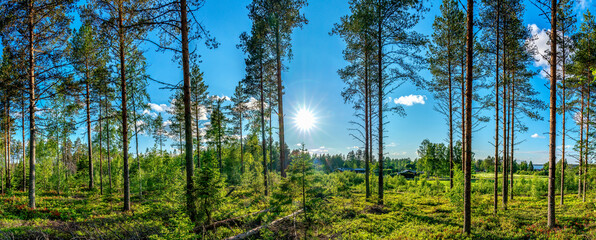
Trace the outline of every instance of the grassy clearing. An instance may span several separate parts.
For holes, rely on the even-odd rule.
[[[574,194],[565,196],[565,206],[557,206],[557,228],[550,230],[546,228],[546,197],[543,191],[526,192],[515,195],[513,200],[509,200],[508,210],[504,210],[500,202],[497,215],[493,213],[493,196],[482,192],[486,185],[484,181],[474,181],[472,233],[469,237],[461,234],[462,212],[457,203],[457,194],[452,194],[448,189],[448,182],[432,180],[405,181],[396,177],[388,177],[384,205],[377,205],[376,195],[367,201],[364,195],[364,187],[360,180],[361,176],[349,173],[317,174],[317,184],[312,187],[323,186],[320,192],[309,196],[309,204],[316,200],[308,209],[307,213],[285,220],[280,224],[261,231],[252,238],[259,239],[490,239],[596,239],[596,207],[593,195],[589,195],[585,203]],[[32,211],[26,207],[26,194],[18,192],[11,196],[0,196],[0,238],[26,239],[44,237],[51,239],[93,238],[118,239],[220,239],[236,235],[279,218],[299,209],[301,196],[294,194],[294,202],[278,211],[270,211],[245,217],[210,230],[202,231],[189,221],[183,210],[184,196],[176,194],[147,193],[142,199],[137,196],[133,197],[133,212],[120,212],[121,203],[118,195],[102,195],[81,190],[59,195],[54,192],[45,192],[39,195],[38,208]],[[215,221],[248,214],[272,207],[272,203],[248,189],[237,188],[225,200],[213,217]]]

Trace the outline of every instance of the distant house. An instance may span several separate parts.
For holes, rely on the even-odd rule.
[[[422,173],[416,172],[417,171],[407,169],[407,170],[402,171],[397,174],[405,177],[404,178],[408,179],[412,179],[421,174]]]
[[[336,171],[341,172],[350,172],[361,173],[365,173],[365,169],[363,168],[337,168]]]

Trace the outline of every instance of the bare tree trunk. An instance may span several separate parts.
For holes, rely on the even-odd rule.
[[[508,97],[508,91],[507,87],[508,83],[506,70],[504,65],[503,74],[504,81],[503,88],[503,132],[502,130],[503,138],[503,152],[502,177],[503,181],[502,194],[502,199],[503,209],[507,211],[508,193],[508,172],[509,158],[507,150],[508,150],[508,125],[507,123],[508,115],[507,111],[508,107],[507,101]],[[506,63],[506,60],[503,62]]]
[[[190,98],[190,85],[189,62],[188,22],[187,17],[187,0],[181,0],[180,3],[181,30],[182,46],[182,60],[184,84],[183,88],[184,92],[184,111],[186,150],[185,161],[186,159],[186,191],[187,209],[190,218],[193,223],[197,221],[195,199],[193,192],[194,190],[193,175],[194,171],[193,158],[192,130]]]
[[[22,163],[23,167],[22,172],[23,176],[23,180],[22,185],[23,183],[22,189],[24,193],[26,190],[26,178],[27,180],[26,171],[26,159],[25,161],[26,156],[25,133],[25,112],[26,114],[25,108],[26,108],[25,104],[25,100],[24,93],[22,99],[21,97],[22,111],[21,115],[22,125]]]
[[[11,131],[10,124],[11,126],[10,107],[10,101],[7,96],[6,98],[5,96],[5,117],[6,115],[5,124],[5,146],[4,144],[5,150],[5,165],[6,175],[5,173],[6,179],[6,187],[7,191],[10,190],[11,186],[11,167],[10,169],[11,161],[11,153],[10,149],[11,137]]]
[[[580,95],[581,101],[581,107],[580,111],[581,115],[580,124],[580,136],[579,165],[579,169],[578,188],[578,197],[579,199],[582,195],[582,178],[583,174],[584,144],[584,122],[585,112],[584,107],[585,109],[584,102],[584,87],[582,84],[581,89],[581,97]]]
[[[112,191],[112,182],[111,159],[111,139],[110,134],[111,136],[110,127],[110,123],[109,118],[108,120],[106,123],[107,132],[106,130],[107,136],[107,152],[108,168],[109,192],[111,195]],[[106,102],[106,114],[109,110]]]
[[[136,106],[134,94],[136,90],[133,86],[134,91],[131,91],[133,95],[131,97],[133,108],[133,112],[132,110],[134,124],[135,138],[135,145],[136,153],[135,157],[137,161],[138,174],[139,188],[139,196],[142,197],[142,179],[140,162],[139,153],[138,134],[139,132],[137,124],[138,119],[137,118]]]
[[[85,66],[86,64],[85,69],[86,69],[85,74],[85,93],[86,115],[86,120],[88,147],[88,153],[89,175],[89,189],[93,189],[94,187],[94,174],[92,156],[93,155],[92,148],[91,128],[90,111],[90,85],[89,81],[88,66],[86,61]]]
[[[562,148],[561,171],[561,181],[560,192],[561,190],[560,205],[562,206],[564,205],[565,185],[565,180],[566,158],[566,147],[565,143],[566,137],[566,74],[566,62],[565,47],[562,48],[563,53],[562,66],[562,95]],[[565,34],[564,30],[561,34]]]
[[[555,225],[555,182],[556,160],[556,71],[557,61],[556,63],[557,43],[557,25],[556,21],[557,11],[557,0],[551,0],[551,34],[550,39],[551,43],[550,64],[550,75],[551,79],[550,84],[550,121],[549,163],[549,173],[548,196],[548,227],[552,229]]]
[[[261,127],[262,147],[263,169],[264,185],[264,189],[265,196],[268,196],[268,183],[267,174],[268,176],[267,170],[266,141],[265,119],[264,121],[265,114],[264,103],[265,99],[264,92],[264,83],[263,68],[262,55],[261,53],[260,69],[259,76],[260,80],[259,84],[260,96],[260,103],[261,123]]]
[[[34,209],[36,208],[35,201],[35,181],[36,141],[36,132],[37,132],[35,119],[36,105],[36,99],[35,90],[36,86],[35,79],[35,61],[34,36],[34,10],[32,1],[29,1],[29,26],[28,28],[29,38],[28,46],[29,56],[29,115],[30,119],[29,130],[30,135],[29,140],[29,176],[29,208]]]
[[[201,134],[200,130],[199,117],[200,119],[199,108],[199,101],[198,96],[196,96],[195,111],[195,120],[197,136],[197,162],[199,170],[201,167],[200,151],[201,143],[201,139],[200,134]]]
[[[466,234],[470,234],[471,228],[471,162],[472,158],[471,154],[472,128],[471,120],[472,110],[472,95],[473,87],[472,89],[473,73],[473,21],[474,15],[473,17],[474,0],[468,0],[467,11],[467,45],[466,54],[467,58],[466,79],[466,93],[465,118],[466,122],[465,133],[465,146],[466,155],[465,163],[466,167],[465,170],[464,201],[464,219],[463,230]]]
[[[99,125],[99,136],[98,134],[99,142],[99,167],[100,187],[100,195],[103,195],[103,172],[102,163],[103,159],[102,146],[103,138],[102,134],[103,130],[102,125],[103,118],[101,102],[101,97],[99,100],[99,107],[98,105],[99,113],[98,121]]]
[[[384,202],[383,193],[384,188],[383,175],[383,155],[383,100],[383,45],[382,39],[383,21],[382,14],[380,6],[378,7],[378,13],[379,17],[378,21],[377,38],[377,46],[378,50],[377,55],[378,72],[377,70],[378,78],[378,119],[378,168],[379,172],[378,181],[378,204],[382,206]]]
[[[240,116],[240,120],[239,118],[240,124],[240,146],[241,164],[241,173],[244,173],[244,157],[243,140],[243,132],[242,130],[243,126],[242,121],[242,111],[241,109]]]
[[[122,102],[121,106],[122,110],[122,135],[123,147],[122,151],[123,157],[123,176],[124,188],[123,211],[130,211],[130,190],[129,173],[128,150],[128,132],[127,99],[127,92],[125,69],[124,35],[123,16],[123,8],[122,3],[118,3],[118,10],[119,20],[118,24],[119,44],[120,66],[121,92]]]
[[[493,198],[494,196],[493,212],[496,214],[498,210],[498,183],[499,161],[499,99],[499,60],[500,52],[499,48],[500,40],[500,6],[501,0],[497,0],[497,4],[496,37],[496,55],[495,68],[496,66],[495,75],[495,149],[494,176],[494,187]]]
[[[371,195],[370,186],[370,158],[369,151],[370,153],[369,144],[369,122],[370,124],[369,118],[371,117],[369,114],[369,90],[368,67],[368,61],[369,57],[368,46],[368,42],[365,37],[364,67],[365,71],[364,81],[364,85],[365,115],[365,120],[364,118],[365,124],[365,152],[364,150],[365,158],[365,181],[366,195],[366,199],[369,199]]]
[[[279,134],[280,156],[281,175],[284,179],[286,177],[285,166],[286,159],[285,148],[284,122],[283,103],[283,88],[281,76],[281,59],[280,32],[279,23],[275,23],[275,28],[276,53],[276,62],[277,78],[278,110]]]
[[[452,78],[452,74],[451,69],[452,71],[451,54],[452,54],[451,49],[451,35],[449,35],[448,40],[448,84],[449,100],[448,98],[449,104],[449,153],[450,175],[450,189],[454,188],[453,187],[454,167],[453,156],[453,107]]]
[[[585,161],[584,168],[585,166],[584,173],[585,171],[584,177],[582,195],[582,201],[584,202],[586,201],[587,179],[588,168],[590,147],[589,142],[589,138],[590,132],[589,134],[590,118],[590,110],[591,90],[590,92],[591,86],[591,81],[588,85],[587,90],[587,96],[586,117],[586,142],[585,147],[586,145],[584,163]]]
[[[515,137],[514,139],[515,131],[515,75],[513,75],[511,83],[511,95],[510,99],[511,103],[510,106],[511,116],[510,135],[511,133],[510,152],[511,152],[510,163],[509,170],[510,168],[510,199],[513,200],[514,176],[514,161],[515,161],[514,157]]]

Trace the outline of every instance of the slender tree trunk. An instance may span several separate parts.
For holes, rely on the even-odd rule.
[[[369,57],[368,48],[368,42],[365,37],[364,67],[365,73],[364,80],[364,84],[365,116],[365,154],[365,181],[366,195],[366,199],[369,199],[371,195],[369,177],[370,179],[370,169],[369,162],[370,164],[369,145],[369,117],[370,119],[369,110],[369,90],[368,67],[368,61]]]
[[[383,67],[383,42],[382,38],[383,30],[383,19],[382,12],[380,7],[378,7],[378,14],[377,45],[378,50],[377,54],[378,74],[378,115],[378,164],[379,162],[378,168],[379,172],[378,181],[378,204],[383,206],[384,202],[383,193],[384,188],[383,175],[383,155],[383,100]]]
[[[584,173],[585,171],[584,177],[582,195],[582,201],[584,202],[586,201],[587,179],[588,168],[590,147],[589,143],[589,139],[590,133],[589,134],[590,118],[590,110],[591,90],[590,92],[591,86],[591,81],[588,85],[587,90],[587,96],[586,117],[586,143],[584,162],[585,162],[584,166],[585,168]]]
[[[508,114],[507,111],[508,107],[507,102],[508,97],[507,96],[508,91],[507,86],[509,81],[507,78],[506,63],[507,65],[506,51],[507,47],[504,43],[503,50],[503,55],[504,53],[503,60],[503,128],[502,132],[503,136],[503,153],[502,176],[503,182],[502,180],[503,185],[502,190],[502,199],[503,209],[507,211],[508,193],[508,166],[509,162],[507,148],[508,150],[507,123]]]
[[[112,173],[111,168],[112,164],[111,163],[111,138],[110,125],[110,121],[109,119],[106,123],[106,127],[107,129],[106,134],[107,132],[107,150],[108,170],[109,190],[109,194],[112,194]],[[106,102],[106,114],[109,110]]]
[[[36,132],[37,132],[35,119],[36,105],[36,99],[35,90],[36,86],[35,79],[35,61],[34,36],[34,10],[32,1],[29,1],[29,25],[28,27],[29,39],[28,45],[29,57],[29,115],[30,119],[29,124],[29,163],[29,208],[34,209],[36,208],[35,201],[35,181],[36,141]]]
[[[99,136],[98,134],[99,142],[99,167],[100,187],[100,195],[103,195],[103,171],[102,164],[103,158],[102,145],[103,139],[102,135],[103,131],[102,124],[103,118],[101,102],[101,98],[100,98],[98,107],[99,111],[98,124],[99,122]]]
[[[132,88],[135,90],[131,91],[133,95],[131,96],[132,100],[133,111],[132,112],[134,121],[135,141],[135,145],[136,153],[135,157],[137,161],[138,178],[139,184],[139,196],[142,197],[142,179],[140,162],[139,153],[138,134],[139,132],[137,124],[138,119],[137,118],[136,106],[134,94],[136,89]]]
[[[240,125],[240,146],[241,164],[241,173],[244,173],[244,157],[243,140],[243,134],[242,127],[243,129],[242,118],[242,111],[241,109],[239,121]]]
[[[465,115],[465,73],[466,69],[465,62],[465,57],[462,57],[461,60],[461,114],[461,143],[462,151],[461,162],[462,172],[465,172],[466,165],[465,164],[466,154],[465,133],[466,129],[465,128],[465,120],[466,122]]]
[[[562,75],[563,73],[562,80],[562,119],[562,148],[561,171],[561,183],[560,190],[561,194],[560,201],[560,205],[563,206],[564,205],[565,185],[566,153],[566,147],[565,143],[566,137],[566,66],[566,62],[565,47],[562,48],[563,53],[562,66]],[[562,32],[563,36],[566,32]]]
[[[22,189],[24,193],[26,190],[26,178],[27,180],[26,171],[26,158],[25,131],[25,124],[26,126],[25,119],[25,113],[26,115],[25,107],[26,109],[25,102],[25,98],[24,95],[21,99],[22,111],[21,115],[22,125],[22,163],[23,167],[22,172],[23,176],[23,180],[22,185],[23,183]]]
[[[273,145],[272,130],[273,128],[272,123],[273,107],[274,101],[273,103],[272,89],[270,89],[268,97],[269,97],[269,130],[269,157],[270,171],[273,172],[276,168],[273,163]]]
[[[556,19],[557,13],[557,0],[551,0],[551,34],[550,39],[551,43],[550,64],[550,75],[551,79],[550,84],[550,122],[549,161],[549,173],[548,196],[548,227],[552,229],[555,225],[555,182],[556,160],[556,79],[557,63],[556,58],[557,48],[557,23]]]
[[[268,196],[268,182],[267,175],[268,175],[267,171],[266,140],[265,135],[266,137],[265,122],[265,116],[264,101],[265,101],[263,68],[262,56],[261,54],[260,61],[260,70],[259,75],[260,82],[259,80],[260,99],[261,127],[262,147],[263,169],[264,185],[264,189],[265,196]]]
[[[467,11],[467,45],[466,54],[467,58],[466,79],[466,100],[465,111],[466,129],[465,141],[466,147],[465,146],[466,155],[465,163],[466,167],[465,169],[464,202],[464,225],[463,229],[466,234],[470,234],[471,228],[471,162],[472,158],[471,154],[472,128],[471,120],[472,114],[472,101],[473,61],[473,17],[474,0],[468,0]]]
[[[185,157],[186,161],[186,191],[187,209],[191,220],[194,224],[198,220],[196,213],[195,198],[193,193],[194,189],[193,177],[194,169],[192,152],[193,153],[191,116],[190,95],[190,85],[189,62],[189,45],[188,34],[189,30],[187,16],[187,0],[181,0],[180,3],[181,30],[182,46],[182,60],[184,84],[183,88],[184,92],[184,113],[186,149],[186,153]]]
[[[196,99],[195,104],[195,120],[197,136],[197,162],[199,170],[201,167],[200,151],[201,143],[201,138],[200,133],[201,135],[200,128],[200,124],[199,101],[198,96],[195,96]]]
[[[511,133],[510,152],[511,152],[510,163],[509,170],[510,168],[510,199],[513,200],[514,177],[514,163],[515,159],[514,157],[515,137],[514,139],[515,131],[515,75],[513,75],[511,83],[511,95],[510,99],[511,103],[510,106],[511,116],[510,135]]]
[[[277,83],[278,105],[278,111],[279,133],[280,157],[281,175],[284,179],[286,177],[285,166],[286,161],[285,146],[284,124],[283,101],[283,88],[281,76],[281,67],[282,69],[281,60],[281,40],[279,23],[275,24],[276,58]]]
[[[57,174],[56,174],[58,178],[57,187],[57,194],[60,195],[60,187],[61,183],[60,170],[60,150],[59,143],[58,139],[56,139],[56,143],[57,165]],[[63,152],[65,150],[63,149],[62,149]],[[64,146],[62,147],[64,148]]]
[[[86,120],[88,147],[88,153],[89,175],[89,189],[93,189],[94,187],[94,174],[92,156],[93,155],[92,148],[91,128],[90,109],[90,83],[88,69],[88,65],[86,61],[85,66],[86,64],[85,69],[86,69],[85,74],[85,93],[86,115]]]
[[[585,113],[584,98],[585,100],[584,93],[584,86],[582,85],[580,89],[581,93],[580,92],[581,104],[580,112],[581,117],[580,122],[580,143],[579,156],[579,168],[578,187],[578,197],[579,199],[582,195],[582,178],[583,174],[584,144],[584,123]]]
[[[454,188],[453,187],[454,168],[453,155],[453,106],[452,83],[452,65],[451,60],[452,62],[451,39],[451,35],[449,35],[448,40],[448,50],[447,48],[448,54],[448,80],[449,108],[449,151],[448,149],[449,155],[449,159],[450,169],[449,167],[450,175],[450,189]]]
[[[495,149],[494,176],[494,187],[493,198],[494,196],[493,212],[496,214],[498,210],[498,183],[499,161],[499,99],[499,72],[500,40],[500,6],[501,0],[497,0],[497,6],[496,35],[496,55],[495,68],[496,66],[495,75]]]
[[[126,67],[125,62],[124,42],[123,9],[122,3],[119,3],[118,8],[118,13],[119,17],[118,24],[119,43],[120,71],[120,79],[122,103],[121,105],[122,113],[122,140],[123,148],[122,152],[123,156],[123,176],[124,188],[123,211],[130,211],[130,190],[129,173],[128,150],[128,137],[127,92],[126,76],[125,71]]]
[[[10,107],[10,101],[7,96],[6,98],[5,105],[5,114],[6,118],[5,125],[5,153],[6,185],[6,189],[10,191],[11,185],[11,167],[10,169],[11,161],[11,153],[10,149],[11,137],[11,129],[10,124],[11,126]]]

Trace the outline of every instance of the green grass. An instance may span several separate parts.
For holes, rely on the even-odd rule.
[[[362,175],[344,175],[336,173],[328,175],[320,174],[318,184],[323,187],[320,193],[308,197],[317,202],[308,209],[308,222],[303,214],[260,232],[253,238],[258,239],[487,239],[596,239],[596,207],[593,195],[589,195],[585,203],[574,194],[565,195],[565,206],[560,206],[557,196],[557,228],[551,229],[546,228],[546,214],[547,200],[544,192],[522,192],[509,201],[508,209],[504,211],[500,196],[498,212],[493,214],[493,196],[489,194],[480,194],[482,181],[473,182],[472,211],[472,233],[468,236],[462,234],[463,212],[448,195],[448,181],[440,181],[438,186],[435,180],[404,181],[388,177],[384,205],[376,205],[376,181],[372,181],[373,196],[369,200],[365,200],[363,184],[355,184],[361,182]],[[133,195],[132,211],[122,213],[120,194],[100,196],[97,192],[77,191],[59,195],[54,192],[42,192],[37,195],[37,210],[28,209],[26,193],[16,192],[11,195],[0,196],[0,239],[26,239],[47,237],[51,239],[90,238],[118,239],[220,239],[236,235],[289,214],[299,208],[301,196],[296,195],[292,205],[279,212],[272,211],[246,217],[236,222],[222,226],[214,230],[193,232],[194,225],[189,220],[184,211],[184,200],[181,189],[166,193],[156,192],[145,194],[143,198]],[[266,199],[245,189],[236,188],[213,215],[215,221],[243,215],[271,207]]]

